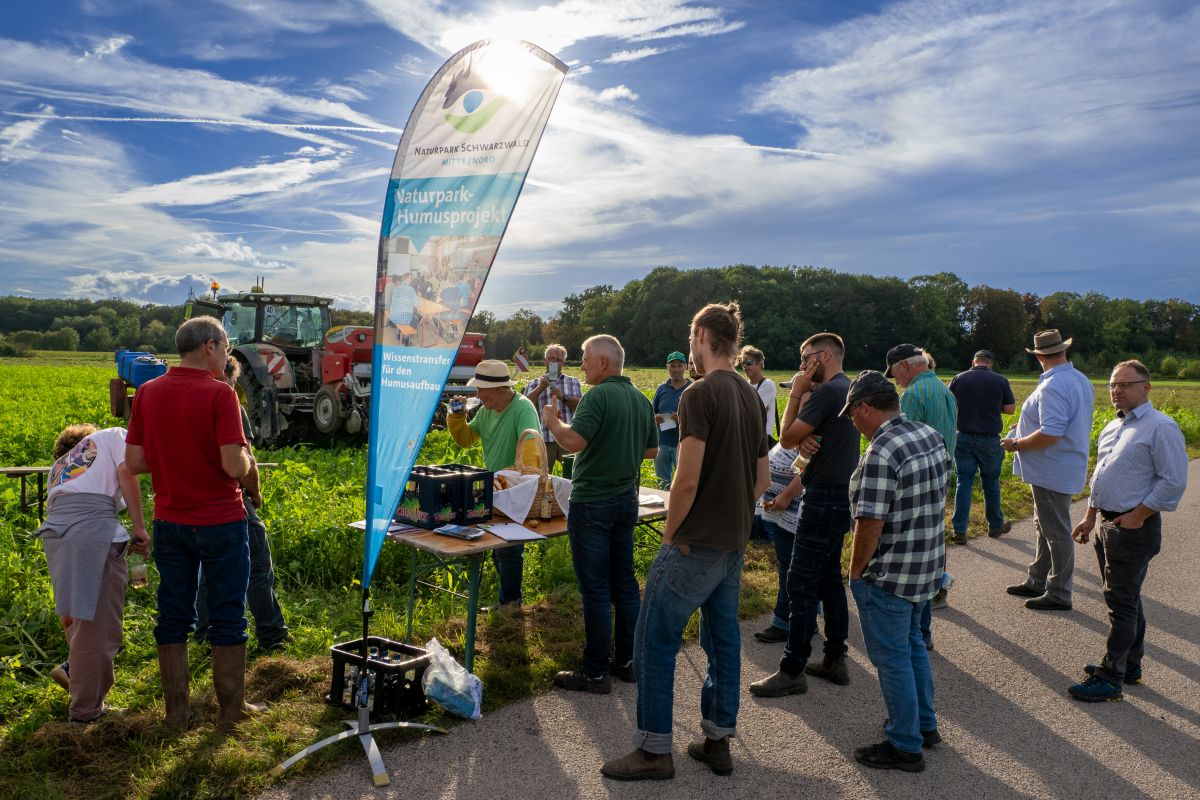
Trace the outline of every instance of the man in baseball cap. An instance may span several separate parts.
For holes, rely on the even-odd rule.
[[[657,387],[652,401],[656,424],[659,428],[659,449],[654,461],[655,472],[662,489],[670,489],[674,471],[677,465],[678,439],[678,420],[677,411],[683,392],[693,383],[686,375],[687,358],[681,351],[673,351],[667,356],[666,365],[669,378]]]

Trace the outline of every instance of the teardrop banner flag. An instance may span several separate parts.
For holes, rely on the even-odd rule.
[[[369,440],[363,588],[369,587],[381,546],[426,433],[462,339],[502,239],[550,113],[568,68],[554,56],[527,42],[480,41],[453,55],[437,72],[420,97],[402,134],[387,190],[378,253]]]

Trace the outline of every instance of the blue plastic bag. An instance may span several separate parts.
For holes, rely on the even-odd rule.
[[[431,662],[423,674],[422,685],[426,696],[451,713],[469,719],[481,719],[482,681],[460,665],[437,639],[433,638],[425,646]]]

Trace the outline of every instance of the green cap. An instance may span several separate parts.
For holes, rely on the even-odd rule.
[[[667,365],[672,361],[679,361],[686,364],[687,362],[687,357],[679,351],[672,351],[667,357]]]

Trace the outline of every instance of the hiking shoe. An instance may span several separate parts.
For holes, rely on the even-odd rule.
[[[1043,595],[1029,599],[1025,601],[1025,607],[1034,610],[1058,610],[1067,611],[1072,610],[1072,603],[1063,603],[1050,597],[1048,593]]]
[[[632,659],[622,665],[614,661],[610,661],[608,670],[610,675],[619,679],[627,683],[636,683],[636,677],[633,666]]]
[[[825,656],[821,664],[809,663],[805,668],[804,672],[808,675],[824,679],[839,685],[848,685],[850,681],[845,655],[836,657]]]
[[[1127,685],[1143,685],[1141,665],[1131,666],[1127,665],[1127,669],[1123,678],[1123,683]],[[1099,670],[1099,665],[1090,663],[1084,666],[1085,673],[1090,676],[1096,675]]]
[[[1011,595],[1029,598],[1035,598],[1040,597],[1044,594],[1044,590],[1039,590],[1032,587],[1025,583],[1011,585],[1006,588],[1006,592]]]
[[[788,630],[779,628],[772,624],[763,630],[754,633],[754,637],[757,641],[765,643],[779,643],[787,641],[789,634]]]
[[[553,681],[555,686],[572,691],[578,691],[599,694],[609,694],[612,690],[612,685],[609,676],[605,675],[595,678],[591,677],[580,671],[559,671]]]
[[[989,538],[998,538],[1010,532],[1012,528],[1012,521],[1005,521],[999,528],[990,528],[988,534]]]
[[[807,682],[804,672],[793,677],[781,669],[765,679],[750,684],[749,690],[752,695],[768,698],[779,697],[796,694],[804,694],[807,690]]]
[[[1123,694],[1120,687],[1096,675],[1091,675],[1081,683],[1069,687],[1068,692],[1072,697],[1085,702],[1119,701],[1123,699]]]
[[[867,767],[879,769],[896,769],[908,772],[922,772],[925,768],[925,760],[922,753],[906,753],[895,748],[889,741],[886,740],[877,744],[857,749],[854,753],[855,760]]]
[[[708,765],[713,773],[720,776],[727,776],[733,773],[733,764],[729,746],[729,736],[716,740],[705,737],[693,742],[688,745],[687,752],[693,758]]]
[[[944,588],[940,588],[930,602],[933,610],[942,609],[948,607],[948,591]]]
[[[69,691],[69,662],[63,662],[54,668],[50,673],[50,677],[64,690]]]
[[[668,753],[664,754],[651,754],[639,748],[620,758],[605,762],[601,768],[601,773],[608,778],[625,781],[644,780],[661,780],[672,779],[675,774],[672,755]]]
[[[951,540],[954,545],[968,545],[968,537],[966,532],[958,533],[960,532],[953,532]]]
[[[933,749],[935,745],[939,744],[943,741],[937,728],[927,731],[924,730],[920,731],[922,739],[922,745],[923,749]],[[890,720],[885,720],[884,725],[884,730],[890,722]]]

